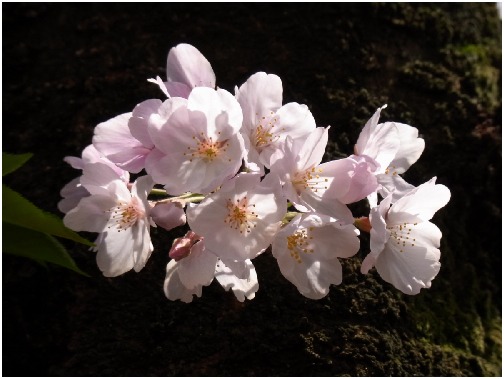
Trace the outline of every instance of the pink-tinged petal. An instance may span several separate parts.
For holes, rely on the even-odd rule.
[[[251,261],[246,259],[245,263],[247,267],[249,275],[246,277],[241,279],[235,274],[234,270],[227,266],[221,261],[219,260],[215,268],[215,277],[221,286],[228,292],[231,288],[238,301],[243,302],[247,299],[252,300],[259,288],[256,271]]]
[[[58,202],[58,208],[61,212],[66,214],[72,209],[76,207],[82,198],[91,195],[80,183],[80,177],[77,177],[65,185],[60,192],[60,194],[63,199]]]
[[[155,146],[154,145],[149,134],[149,120],[151,116],[158,113],[158,111],[162,104],[161,100],[155,99],[151,99],[143,102],[137,105],[134,109],[128,123],[129,129],[132,136],[136,139],[141,142],[144,147],[151,149]]]
[[[390,236],[390,232],[387,230],[387,226],[385,218],[390,207],[391,202],[391,198],[390,196],[382,200],[378,207],[372,209],[370,213],[370,221],[372,227],[370,233],[370,249],[372,254],[378,255],[383,249]]]
[[[114,182],[121,182],[125,185],[120,187],[124,187],[122,192],[128,195],[126,184],[118,177],[117,172],[107,165],[102,163],[96,163],[92,164],[86,164],[83,170],[83,173],[80,180],[81,185],[88,190],[91,194],[103,194],[105,195],[110,193],[109,186]]]
[[[220,264],[226,266],[232,273],[236,278],[241,279],[245,279],[249,278],[251,269],[254,267],[249,260],[242,261],[224,260],[219,259],[218,265]],[[220,256],[214,252],[213,252],[216,256]],[[217,267],[216,270],[217,273]]]
[[[303,216],[298,215],[286,226],[277,233],[272,246],[272,251],[275,258],[283,275],[296,286],[299,292],[310,299],[319,299],[327,295],[331,284],[340,284],[342,280],[342,269],[337,257],[349,257],[357,253],[359,245],[358,233],[352,225],[341,225],[335,220],[324,215],[311,214]]]
[[[82,198],[76,207],[68,212],[63,219],[64,225],[75,231],[101,232],[106,228],[110,215],[109,210],[116,205],[116,200],[110,196],[102,195],[92,195],[87,197]]]
[[[215,88],[215,74],[208,60],[202,55],[200,51],[191,45],[187,44],[180,44],[170,50],[167,59],[167,76],[168,82],[178,82],[183,83],[191,87],[199,87],[199,86]]]
[[[95,129],[93,139],[93,144],[99,152],[123,169],[136,173],[142,170],[145,156],[149,153],[150,149],[143,146],[142,143],[132,136],[128,126],[131,113],[127,113],[116,117],[103,123],[98,124]]]
[[[387,105],[384,105],[376,110],[376,111],[373,115],[367,122],[363,128],[359,136],[356,144],[354,148],[356,155],[361,155],[363,154],[370,155],[365,153],[366,147],[373,144],[373,142],[381,111],[387,107]]]
[[[169,93],[166,84],[168,83],[163,82],[161,78],[158,76],[157,75],[155,79],[149,78],[151,79],[147,79],[147,81],[158,85],[162,92],[169,98],[171,97]]]
[[[82,158],[70,156],[68,156],[63,159],[63,160],[71,166],[72,168],[77,169],[83,169],[84,165]]]
[[[178,82],[167,82],[165,83],[164,83],[167,90],[170,93],[171,97],[178,97],[186,99],[188,98],[192,88],[186,84]]]
[[[143,208],[146,213],[150,210],[150,206],[147,200],[147,198],[153,188],[155,184],[150,175],[144,175],[146,176],[139,177],[133,184],[131,191],[132,196],[138,198],[142,202]]]
[[[346,223],[352,223],[354,218],[349,208],[336,198],[322,197],[311,191],[307,191],[301,195],[300,199],[301,203],[300,204],[296,203],[294,204],[297,209],[303,212],[303,207],[312,212],[318,212],[333,217]]]
[[[298,153],[299,159],[297,166],[299,170],[309,169],[310,168],[318,165],[322,160],[324,154],[328,139],[328,133],[329,127],[325,128],[321,128],[319,127],[309,134]],[[294,140],[294,145],[296,142]]]
[[[287,135],[294,139],[302,138],[313,132],[316,128],[315,119],[307,106],[303,104],[293,103],[289,103],[282,106],[276,113],[280,119],[281,130],[279,134],[285,137],[280,140],[284,140],[286,135]]]
[[[187,192],[206,193],[213,191],[227,179],[235,175],[241,166],[243,141],[241,135],[237,134],[224,141],[215,141],[213,153],[209,159],[205,152],[209,143],[198,138],[190,138],[190,130],[180,131],[173,138],[170,143],[171,149],[170,153],[153,164],[148,164],[148,171],[157,183],[164,184],[167,191],[172,194]]]
[[[165,295],[168,299],[173,301],[180,300],[185,303],[189,303],[193,301],[193,296],[201,297],[202,293],[202,285],[194,287],[196,288],[190,289],[186,288],[182,283],[180,279],[179,274],[180,263],[172,259],[167,265],[166,272],[166,277],[164,283],[163,288]]]
[[[265,167],[270,168],[272,164],[283,156],[284,152],[282,146],[288,136],[294,140],[303,140],[314,131],[316,127],[314,118],[306,105],[302,105],[295,103],[290,103],[281,107],[273,118],[276,120],[268,131],[267,127],[265,130],[269,135],[270,142],[260,147],[260,161]],[[254,130],[251,135],[254,135],[258,132]]]
[[[327,180],[329,184],[327,191],[321,196],[324,198],[335,198],[346,205],[363,199],[378,189],[378,183],[373,172],[376,168],[375,162],[369,158],[364,156],[351,156],[346,158],[332,161],[324,163],[317,167],[320,177]]]
[[[112,226],[104,232],[104,237],[98,247],[98,252],[96,257],[97,265],[105,277],[115,277],[123,274],[132,269],[135,265],[133,252],[135,241],[131,233],[131,228],[126,230],[121,230]]]
[[[141,271],[150,257],[154,249],[153,245],[151,241],[150,232],[150,226],[144,218],[140,218],[131,228],[131,231],[134,242],[132,253],[133,257],[134,263],[133,269],[137,272]]]
[[[415,225],[415,231],[410,235],[416,239],[415,241],[405,246],[401,244],[397,244],[393,238],[388,242],[385,249],[376,260],[375,267],[382,278],[404,293],[411,295],[418,294],[422,288],[430,288],[431,282],[439,272],[440,266],[440,253],[438,249],[441,233],[435,225],[427,221]]]
[[[243,116],[241,108],[236,99],[228,92],[222,89],[215,90],[202,87],[193,89],[188,99],[188,107],[190,121],[197,134],[202,133],[208,137],[226,139],[237,133],[242,126]]]
[[[82,159],[83,163],[81,169],[84,169],[84,166],[88,164],[100,163],[104,164],[108,166],[116,173],[118,178],[119,178],[126,183],[129,183],[129,172],[119,167],[114,163],[100,153],[94,146],[95,145],[90,144],[83,150],[82,155]]]
[[[149,134],[157,149],[166,154],[171,153],[173,148],[173,139],[187,138],[185,144],[190,143],[193,136],[197,134],[192,127],[187,110],[187,100],[179,98],[171,98],[164,102],[159,110],[160,114],[154,114],[150,117],[149,124]]]
[[[379,167],[378,173],[384,172],[396,155],[400,147],[400,140],[398,135],[398,131],[394,123],[378,124],[375,130],[363,151],[358,154],[360,156],[367,156],[373,159],[378,163]]]
[[[395,122],[395,125],[398,131],[398,135],[400,142],[400,147],[393,160],[390,164],[391,168],[399,174],[403,173],[414,163],[418,160],[425,148],[425,141],[421,138],[418,137],[418,129],[409,125]]]
[[[261,117],[269,116],[271,111],[274,112],[282,106],[282,94],[283,90],[281,80],[277,75],[269,74],[263,72],[259,72],[252,75],[236,92],[236,97],[243,110],[243,126],[249,130],[254,130],[258,124]]]
[[[408,183],[400,176],[396,174],[390,172],[387,174],[383,174],[377,175],[378,182],[381,186],[379,192],[382,197],[385,197],[391,194],[393,203],[399,199],[407,194],[415,188],[414,186]]]
[[[357,229],[351,225],[343,225],[336,221],[336,222],[323,226],[314,228],[309,234],[313,239],[313,243],[315,244],[317,254],[326,259],[338,258],[348,258],[353,256],[358,252],[360,245],[360,241],[358,237],[359,233]]]
[[[398,225],[405,222],[417,222],[414,220],[420,220],[427,221],[431,219],[436,212],[447,204],[450,199],[451,194],[449,189],[443,185],[435,184],[435,177],[432,180],[419,186],[395,202],[392,206],[389,213],[387,223],[393,225]]]
[[[199,241],[192,246],[190,255],[179,261],[179,269],[178,271],[180,280],[185,287],[192,289],[198,286],[207,286],[213,281],[216,265],[218,258],[210,252],[206,251],[204,241]]]
[[[151,209],[150,215],[157,226],[161,227],[169,231],[174,228],[186,224],[186,216],[182,206],[178,203],[171,202],[173,203],[158,203]]]
[[[191,229],[204,238],[206,246],[224,260],[239,260],[252,259],[269,246],[286,212],[286,202],[281,194],[279,181],[275,187],[267,180],[267,185],[262,183],[250,188],[245,192],[241,191],[244,184],[257,180],[258,174],[239,174],[228,182],[218,191],[210,195],[198,205],[187,207],[187,218]]]

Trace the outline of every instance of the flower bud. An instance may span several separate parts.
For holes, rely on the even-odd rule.
[[[169,252],[168,256],[176,261],[178,261],[186,257],[190,254],[192,246],[201,238],[197,234],[192,231],[188,231],[184,237],[180,237],[175,239]]]

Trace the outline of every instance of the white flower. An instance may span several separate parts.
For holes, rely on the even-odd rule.
[[[112,168],[100,163],[84,167],[81,183],[90,195],[81,199],[77,206],[66,214],[63,221],[66,226],[76,231],[86,231],[100,233],[96,242],[97,258],[98,266],[105,276],[111,277],[120,275],[132,269],[139,271],[144,267],[153,249],[150,236],[150,208],[146,198],[154,184],[150,176],[144,176],[137,179],[130,191],[125,183],[118,179],[106,182],[104,178],[111,176],[106,172]]]
[[[170,49],[167,60],[167,82],[163,82],[159,76],[155,79],[147,80],[158,85],[163,92],[168,97],[182,97],[187,99],[192,88],[201,86],[215,88],[215,84],[216,80],[214,72],[208,60],[202,55],[200,51],[193,46],[188,44],[180,44]]]
[[[240,106],[236,100],[229,92],[220,89],[216,90],[204,87],[197,87],[192,91],[187,100],[179,98],[168,99],[161,107],[158,112],[161,116],[157,117],[151,116],[149,124],[149,134],[154,142],[157,152],[146,161],[146,171],[152,176],[156,183],[164,184],[168,194],[177,195],[186,192],[193,192],[205,194],[214,190],[227,179],[235,175],[241,165],[244,151],[243,140],[239,132],[242,122],[242,114]]]
[[[180,300],[186,303],[192,302],[194,295],[201,298],[203,286],[209,286],[215,277],[225,290],[232,289],[237,299],[242,302],[246,299],[253,299],[258,289],[257,274],[251,261],[247,260],[240,264],[227,265],[217,257],[215,253],[206,248],[204,240],[190,230],[183,238],[178,239],[170,251],[170,256],[174,258],[167,265],[164,287],[165,296],[171,300]]]
[[[355,146],[355,155],[368,157],[377,162],[377,168],[375,174],[380,185],[378,189],[383,198],[392,193],[392,202],[396,201],[406,193],[415,187],[408,183],[399,175],[404,173],[410,166],[418,160],[424,149],[425,143],[423,139],[418,137],[418,130],[410,125],[394,122],[386,122],[378,125],[380,113],[386,106],[377,109],[375,113],[368,121],[362,130]],[[370,200],[372,206],[376,206],[377,202],[376,193]]]
[[[145,160],[153,148],[152,142],[142,131],[130,130],[129,123],[132,116],[130,112],[115,117],[105,122],[99,124],[95,127],[93,139],[93,144],[98,151],[119,167],[134,173],[138,173],[145,167]]]
[[[293,140],[288,137],[284,146],[284,153],[282,157],[275,161],[271,168],[271,172],[277,174],[281,179],[285,195],[294,205],[297,209],[303,212],[316,212],[325,214],[349,223],[353,223],[353,217],[346,204],[363,199],[377,188],[377,183],[373,173],[374,163],[365,157],[357,157],[353,156],[320,164],[327,144],[328,136],[328,128],[316,128],[305,140]]]
[[[101,178],[107,181],[111,181],[115,179],[119,179],[126,183],[129,183],[130,177],[129,172],[126,171],[118,167],[108,159],[99,153],[93,145],[89,145],[83,150],[81,158],[77,157],[68,156],[63,159],[75,169],[83,170],[85,166],[94,164],[95,163],[101,163],[109,166],[110,169],[102,173],[110,176],[107,178]],[[59,201],[58,208],[62,213],[66,213],[77,206],[80,200],[84,197],[89,196],[89,192],[81,185],[81,175],[68,183],[63,187],[60,193],[62,200]]]
[[[204,238],[207,247],[223,260],[240,261],[253,258],[266,249],[271,243],[287,210],[286,201],[282,196],[280,184],[277,178],[269,174],[260,183],[260,174],[242,173],[224,184],[221,189],[208,196],[198,205],[189,206],[187,210],[187,221],[193,231]]]
[[[248,152],[247,161],[247,166],[257,165],[261,174],[264,174],[264,167],[269,168],[271,164],[270,160],[283,144],[288,135],[293,139],[305,138],[316,128],[315,121],[307,106],[294,103],[282,105],[282,82],[278,76],[259,72],[250,77],[236,92],[236,97],[242,108],[244,117],[242,131]]]
[[[439,249],[442,233],[430,220],[438,209],[446,205],[450,198],[450,191],[445,186],[435,184],[436,177],[412,190],[397,201],[391,207],[392,195],[387,196],[377,207],[372,209],[370,217],[372,227],[371,231],[370,252],[362,262],[361,273],[366,274],[374,265],[381,277],[403,292],[411,295],[418,294],[422,288],[430,288],[431,282],[439,272],[440,266],[440,253]]]
[[[327,295],[331,284],[339,285],[342,281],[342,268],[338,258],[349,258],[358,252],[359,246],[358,230],[354,227],[324,215],[310,214],[296,216],[293,220],[278,232],[272,245],[273,256],[276,258],[281,272],[290,282],[294,284],[302,295],[312,299],[319,299]]]

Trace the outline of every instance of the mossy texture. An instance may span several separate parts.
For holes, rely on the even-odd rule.
[[[407,123],[417,127],[427,144],[423,155],[404,177],[417,186],[433,177],[451,189],[452,199],[433,219],[443,232],[441,270],[431,288],[412,298],[402,294],[383,281],[373,269],[368,276],[360,275],[360,265],[369,248],[369,236],[363,235],[359,255],[344,261],[343,284],[332,287],[328,296],[318,301],[306,300],[282,276],[269,251],[255,260],[261,286],[255,300],[239,303],[215,283],[203,289],[203,297],[188,305],[166,300],[162,288],[171,240],[185,232],[183,226],[169,233],[152,231],[156,250],[144,270],[111,279],[101,277],[90,250],[64,242],[81,268],[92,275],[87,279],[55,267],[43,268],[32,262],[3,256],[3,374],[7,376],[464,376],[501,376],[502,257],[501,244],[501,22],[494,3],[250,4],[5,4],[3,10],[3,150],[12,153],[34,152],[34,159],[4,181],[42,208],[55,213],[61,187],[78,174],[61,160],[67,155],[78,156],[91,139],[95,124],[129,111],[140,101],[163,96],[146,78],[164,75],[167,50],[182,41],[195,45],[209,59],[216,73],[218,86],[231,91],[258,70],[276,74],[283,78],[284,102],[307,103],[319,126],[331,125],[326,160],[350,155],[360,130],[376,108],[388,103],[381,120]],[[367,215],[365,203],[351,205],[356,216]]]

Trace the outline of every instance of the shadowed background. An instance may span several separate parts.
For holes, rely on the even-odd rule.
[[[343,261],[343,284],[332,288],[327,298],[317,301],[306,299],[282,276],[269,252],[255,259],[260,288],[254,300],[241,303],[215,283],[203,289],[203,297],[188,305],[166,300],[162,288],[171,240],[185,232],[183,226],[170,233],[153,230],[155,251],[144,270],[108,280],[96,268],[94,254],[81,245],[63,242],[89,279],[51,265],[48,270],[30,261],[3,255],[3,376],[178,376],[191,375],[276,376],[501,375],[501,301],[502,297],[501,204],[501,24],[495,4],[204,4],[3,4],[2,8],[3,36],[3,152],[17,153],[34,152],[34,157],[22,168],[3,180],[43,209],[58,214],[59,190],[79,173],[63,163],[63,156],[78,156],[91,141],[94,125],[126,112],[145,99],[164,97],[157,87],[145,79],[164,75],[168,49],[182,42],[194,44],[212,64],[219,86],[232,92],[257,70],[279,75],[283,82],[285,102],[307,103],[319,127],[331,125],[327,160],[351,154],[361,128],[379,105],[388,104],[380,120],[404,122],[417,127],[427,144],[423,155],[404,177],[416,186],[435,176],[453,192],[450,203],[433,218],[443,232],[441,270],[430,289],[410,298],[381,280],[374,270],[366,277],[359,273],[360,263],[369,250],[365,234],[357,257]],[[356,216],[364,215],[365,206],[355,205]]]

